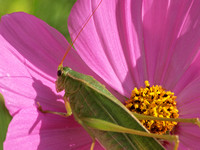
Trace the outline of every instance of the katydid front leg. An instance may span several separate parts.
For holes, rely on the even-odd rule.
[[[64,99],[65,107],[67,111],[67,113],[57,112],[52,111],[48,110],[43,110],[42,107],[39,102],[37,102],[38,108],[42,113],[48,113],[58,115],[64,117],[68,117],[72,115],[72,112],[70,104],[68,99],[64,96]],[[83,127],[88,133],[91,137],[92,139],[92,143],[90,149],[91,150],[93,150],[95,145],[95,136],[93,134],[88,128],[76,115],[75,113],[74,116],[76,120],[79,124],[83,126]]]
[[[39,102],[37,102],[38,108],[42,113],[48,113],[58,115],[63,117],[67,117],[72,115],[72,112],[70,104],[68,99],[64,97],[65,109],[66,107],[67,113],[60,112],[56,112],[49,110],[43,110],[42,107]]]

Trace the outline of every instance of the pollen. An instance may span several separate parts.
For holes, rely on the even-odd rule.
[[[162,86],[158,85],[154,85],[150,87],[149,81],[145,81],[145,88],[139,88],[141,89],[134,88],[133,92],[132,90],[131,98],[125,102],[125,105],[130,111],[145,115],[157,117],[173,118],[177,118],[179,117],[178,110],[176,106],[176,100],[175,102],[176,97],[173,92],[169,91],[166,91]],[[141,123],[152,133],[160,134],[164,134],[173,130],[174,126],[176,126],[178,122],[167,121],[147,120],[141,120]]]

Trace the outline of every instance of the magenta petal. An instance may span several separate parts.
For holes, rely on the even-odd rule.
[[[144,0],[142,9],[143,13],[142,20],[143,18],[143,25],[142,23],[143,29],[144,47],[145,51],[146,61],[147,67],[148,79],[150,82],[150,84],[161,84],[159,83],[158,74],[163,72],[161,71],[157,73],[156,70],[158,66],[156,65],[163,65],[165,64],[158,61],[166,55],[162,56],[162,54],[159,59],[159,55],[160,53],[169,52],[164,49],[161,49],[162,44],[160,43],[164,42],[162,41],[167,39],[164,34],[163,32],[165,32],[167,25],[166,23],[171,23],[163,21],[164,17],[165,19],[166,17],[168,6],[169,1],[168,0],[162,1],[154,1]]]
[[[200,41],[200,16],[199,12],[200,6],[200,1],[192,1],[188,0],[182,1],[147,1],[143,2],[147,5],[146,6],[143,18],[144,18],[144,43],[146,51],[147,62],[150,79],[155,82],[154,83],[163,85],[167,89],[172,90],[185,72],[190,66],[194,60],[199,51]]]
[[[13,119],[10,123],[6,139],[4,143],[4,150],[12,150],[25,149],[29,150],[36,149],[46,149],[51,150],[60,149],[58,150],[67,149],[84,149],[89,149],[92,141],[90,137],[84,129],[78,124],[74,121],[73,117],[66,118],[53,115],[49,114],[45,114],[39,113],[37,109],[33,107],[21,110]],[[96,149],[102,149],[97,142]]]
[[[200,137],[200,128],[196,125],[184,123],[180,123],[178,126],[178,128],[176,130],[176,134],[178,134],[180,139],[180,143],[181,143],[183,148],[186,149],[199,149]]]
[[[8,54],[4,56],[5,62],[9,57],[12,61],[12,57],[16,56],[19,62],[28,64],[30,63],[37,67],[36,71],[40,71],[45,72],[46,76],[50,76],[56,79],[56,73],[55,71],[69,45],[65,38],[58,31],[51,27],[47,24],[34,16],[22,12],[20,13],[15,13],[4,16],[1,19],[0,29],[1,41],[1,47],[4,46],[2,51],[9,50],[12,55],[15,55],[10,58]],[[68,65],[71,65],[72,69],[75,66],[77,70],[82,71],[81,67],[85,68],[84,64],[80,59],[80,58],[72,48],[68,56]],[[11,69],[11,66],[7,66],[7,70]],[[76,61],[76,63],[73,62]]]
[[[188,150],[188,149],[183,143],[179,143],[179,145],[178,149],[181,150]],[[175,147],[170,147],[172,149]]]
[[[14,48],[0,35],[0,47],[3,53],[1,53],[0,58],[1,64],[2,66],[0,72],[0,89],[5,99],[6,105],[12,115],[21,109],[27,107],[35,105],[36,101],[45,104],[49,104],[49,106],[55,106],[59,108],[64,108],[63,104],[54,102],[61,100],[62,96],[56,94],[55,87],[55,82],[54,84],[55,79],[45,73],[32,64],[27,60]],[[28,49],[22,49],[24,54],[30,53]],[[45,64],[41,63],[41,66],[45,66]],[[40,50],[41,55],[44,53]],[[32,55],[33,58],[38,56]],[[37,58],[35,62],[37,65]],[[51,67],[56,66],[55,64]],[[1,32],[3,30],[0,30],[0,34]]]
[[[200,91],[200,86],[199,86],[199,83],[200,83],[200,76],[199,77],[196,77],[196,75],[193,76],[193,77],[190,78],[185,78],[185,80],[182,80],[182,85],[185,85],[185,86],[180,86],[181,84],[178,85],[180,86],[178,90],[180,90],[179,92],[177,92],[177,104],[180,111],[180,114],[182,114],[182,115],[191,116],[192,117],[193,116],[193,117],[200,117],[200,101],[199,100],[200,100],[200,92],[199,92]],[[190,72],[191,73],[191,76],[194,73]],[[198,71],[196,73],[199,74]],[[182,89],[180,87],[182,87]],[[178,86],[177,87],[178,88]]]
[[[120,93],[126,96],[130,96],[131,91],[135,86],[139,87],[143,85],[145,79],[144,60],[143,55],[143,51],[140,51],[142,47],[141,14],[142,13],[141,9],[142,3],[139,1],[102,1],[100,6],[95,13],[92,19],[88,23],[80,35],[78,39],[75,44],[75,49],[76,47],[78,53],[81,57],[87,64],[96,73],[104,79],[109,85]],[[73,6],[68,22],[69,28],[72,38],[75,38],[76,33],[80,30],[82,25],[86,20],[93,10],[98,6],[99,0],[80,0]]]
[[[200,85],[199,87],[200,79],[200,52],[198,52],[198,53],[191,64],[188,68],[184,73],[176,85],[174,89],[175,94],[176,92],[177,97],[178,105],[181,112],[182,113],[186,115],[187,114],[196,114],[196,117],[200,117],[200,105],[199,101],[200,97]]]
[[[178,106],[180,117],[183,118],[200,118],[200,111],[199,106],[200,108],[200,101],[199,103],[200,98],[197,98],[197,100],[196,98],[194,102],[194,100],[186,101],[185,103],[181,101],[179,102],[177,108]]]

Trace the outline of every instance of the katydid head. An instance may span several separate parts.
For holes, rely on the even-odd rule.
[[[66,74],[72,69],[68,67],[63,67],[63,65],[59,65],[58,68],[57,72],[57,76],[58,78],[62,76],[66,76]]]
[[[68,72],[72,69],[68,67],[59,66],[58,69],[57,73],[56,88],[57,92],[59,92],[63,90],[64,90],[65,86],[67,80],[66,80]]]

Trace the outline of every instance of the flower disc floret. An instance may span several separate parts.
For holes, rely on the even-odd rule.
[[[173,92],[169,91],[165,91],[165,90],[162,86],[158,85],[157,85],[150,87],[149,81],[145,81],[145,88],[140,87],[142,88],[139,89],[135,88],[132,92],[131,97],[130,99],[126,101],[126,106],[130,111],[145,115],[157,117],[173,118],[177,118],[179,117],[178,110],[176,106],[176,100],[175,102],[176,97]],[[147,120],[141,120],[141,122],[151,133],[164,134],[171,131],[177,123],[178,122],[167,121]]]

